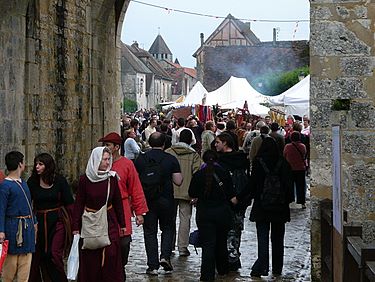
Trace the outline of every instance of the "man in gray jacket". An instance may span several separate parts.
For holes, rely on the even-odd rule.
[[[211,149],[211,144],[214,140],[216,136],[215,133],[216,126],[215,125],[213,121],[207,121],[205,125],[205,129],[203,132],[201,136],[202,142],[202,147],[201,154],[203,157],[204,152],[210,149]]]
[[[179,218],[180,222],[178,231],[177,242],[178,250],[180,256],[186,256],[190,255],[188,248],[189,243],[190,223],[192,212],[192,208],[191,199],[188,194],[188,190],[192,176],[200,167],[201,163],[201,159],[199,155],[190,145],[192,141],[192,134],[190,130],[185,129],[180,132],[179,142],[178,142],[170,148],[164,151],[176,157],[180,165],[182,174],[184,181],[180,186],[174,184],[175,211],[175,215],[177,218],[177,209],[179,212]]]

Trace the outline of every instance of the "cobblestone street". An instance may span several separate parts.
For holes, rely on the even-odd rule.
[[[301,209],[299,205],[291,204],[291,222],[286,224],[285,245],[283,277],[277,281],[310,281],[310,230],[309,225],[310,219],[309,202],[307,202],[307,209]],[[187,257],[179,257],[177,252],[171,259],[174,270],[172,274],[165,274],[161,267],[159,271],[158,277],[150,277],[144,273],[147,269],[142,227],[134,227],[133,241],[131,247],[129,262],[126,268],[128,281],[199,281],[201,249],[198,249],[198,256],[195,252],[193,247],[189,246],[191,255]],[[250,269],[257,256],[257,244],[255,223],[249,221],[249,216],[250,208],[248,208],[245,220],[245,229],[243,233],[241,245],[241,254],[242,268],[236,272],[232,272],[224,278],[216,281],[252,281],[250,277]],[[263,281],[272,281],[271,276],[263,277]],[[192,230],[196,229],[195,220],[192,220]]]

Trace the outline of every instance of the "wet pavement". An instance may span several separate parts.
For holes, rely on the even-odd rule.
[[[300,205],[291,204],[291,222],[286,224],[284,259],[284,265],[282,278],[272,279],[271,275],[257,280],[253,280],[250,276],[250,270],[257,257],[257,243],[255,223],[249,221],[250,207],[247,211],[245,221],[245,229],[243,232],[241,246],[241,254],[242,267],[239,271],[230,273],[224,277],[219,277],[216,281],[311,281],[310,276],[311,269],[310,258],[310,218],[309,201],[307,201],[307,209],[301,209]],[[200,276],[200,267],[201,249],[198,249],[198,255],[196,254],[193,246],[189,246],[191,255],[187,257],[178,257],[178,250],[171,260],[174,270],[172,274],[165,274],[161,267],[158,276],[150,276],[145,274],[147,268],[142,227],[134,227],[133,241],[131,247],[129,262],[126,267],[127,275],[127,281],[198,281]],[[197,229],[193,218],[191,230]]]

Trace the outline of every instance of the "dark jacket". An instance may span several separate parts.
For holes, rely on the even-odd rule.
[[[229,171],[232,171],[236,169],[241,169],[248,170],[249,168],[249,161],[245,153],[241,151],[235,152],[237,151],[231,151],[233,152],[225,153],[218,153],[218,158],[219,156],[218,162],[223,168]]]
[[[248,178],[247,180],[239,179],[232,179],[233,184],[238,191],[236,191],[236,196],[240,203],[233,208],[238,209],[246,209],[247,206],[250,205],[250,201],[247,196],[250,192],[250,186],[248,185],[249,181],[249,161],[245,153],[241,151],[233,151],[228,153],[219,153],[218,163],[234,177],[236,177],[232,175],[242,175],[243,177],[245,174]],[[243,171],[243,173],[238,174],[234,171]]]
[[[221,187],[213,177],[211,189],[209,193],[205,193],[206,185],[206,169],[201,169],[194,174],[189,187],[189,196],[193,198],[198,198],[196,219],[198,224],[207,220],[211,221],[215,218],[220,218],[224,224],[230,226],[232,218],[230,206],[230,199],[235,196],[230,174],[219,166],[215,166],[215,173],[223,184]]]
[[[263,187],[265,178],[265,173],[263,168],[260,163],[258,158],[256,158],[253,163],[251,176],[250,179],[250,190],[251,196],[254,200],[254,201],[250,215],[250,220],[255,222],[262,221],[282,222],[284,223],[290,221],[290,212],[289,205],[294,199],[293,183],[291,173],[291,169],[289,163],[282,157],[282,163],[279,172],[281,183],[282,188],[285,190],[286,202],[284,209],[280,212],[281,211],[276,212],[266,211],[262,208],[260,201],[260,197],[263,191]],[[263,158],[264,161],[269,169],[273,170],[277,162],[277,161],[267,159]]]

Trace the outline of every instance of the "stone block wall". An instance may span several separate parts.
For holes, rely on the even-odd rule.
[[[310,47],[311,99],[312,150],[311,154],[312,164],[311,199],[312,228],[311,232],[312,244],[312,279],[318,282],[320,275],[320,221],[319,201],[325,198],[331,198],[332,190],[332,181],[331,128],[332,124],[340,124],[342,128],[342,168],[343,208],[348,211],[348,220],[362,223],[364,230],[363,235],[365,242],[373,242],[375,238],[374,228],[375,224],[375,144],[374,140],[375,132],[375,79],[373,71],[375,64],[374,35],[375,5],[374,1],[354,0],[311,0],[311,30]],[[334,102],[339,103],[344,102],[349,104],[349,108],[333,107]]]
[[[0,119],[5,122],[0,123],[0,141],[2,145],[0,149],[0,168],[4,168],[4,157],[6,152],[15,149],[22,151],[26,157],[26,163],[30,170],[35,154],[42,152],[51,153],[55,158],[59,169],[70,181],[75,180],[84,171],[89,154],[92,148],[98,145],[97,140],[107,131],[119,131],[120,109],[120,52],[119,41],[123,18],[129,1],[101,0],[59,0],[47,1],[24,0],[20,1],[0,1]]]

